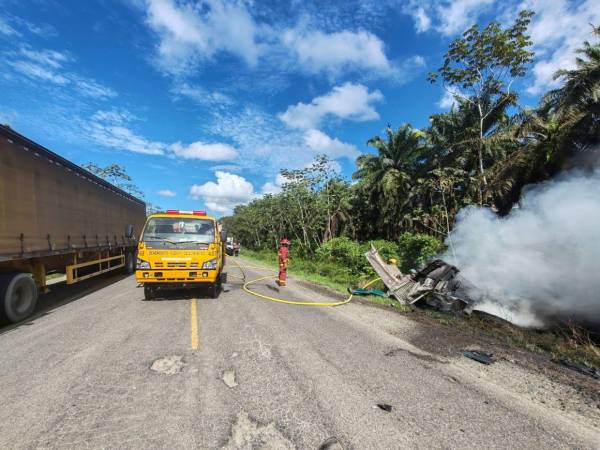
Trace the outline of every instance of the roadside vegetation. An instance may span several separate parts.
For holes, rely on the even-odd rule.
[[[418,129],[406,123],[396,127],[388,126],[383,136],[374,136],[366,142],[375,151],[358,157],[352,180],[342,178],[326,156],[318,156],[309,168],[280,171],[284,181],[279,193],[266,195],[246,205],[236,207],[233,214],[221,220],[228,233],[241,243],[246,256],[273,263],[279,240],[284,236],[291,240],[291,273],[343,290],[373,277],[363,254],[373,243],[385,258],[396,258],[402,271],[417,268],[428,258],[443,251],[446,238],[453,229],[458,211],[470,205],[488,206],[500,216],[506,215],[519,200],[524,186],[553,178],[559,171],[575,167],[584,170],[592,170],[595,149],[600,143],[600,28],[590,26],[590,36],[595,42],[583,42],[574,69],[556,72],[559,87],[546,93],[534,108],[521,105],[519,93],[534,57],[528,32],[532,11],[522,11],[512,25],[506,27],[495,21],[480,29],[476,24],[450,44],[441,67],[428,75],[429,82],[443,87],[453,98],[454,105],[449,112],[431,114],[428,128]],[[600,364],[599,350],[588,334],[571,327],[548,333],[532,332],[508,325],[497,326],[486,321],[463,320],[429,312],[443,323],[497,334],[514,345],[559,355],[566,355],[582,362]]]

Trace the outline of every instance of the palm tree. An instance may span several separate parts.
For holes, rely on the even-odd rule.
[[[420,157],[424,151],[424,141],[425,133],[417,129],[412,128],[409,124],[404,124],[395,131],[388,126],[386,130],[386,139],[376,136],[368,140],[367,144],[377,149],[377,154],[361,155],[357,160],[357,170],[352,177],[365,187],[370,196],[370,200],[378,206],[383,231],[388,238],[397,236],[399,231],[399,219],[401,210],[410,202],[414,176],[418,169],[421,162]]]
[[[551,91],[543,98],[546,107],[560,114],[572,117],[579,115],[577,122],[573,124],[571,136],[574,142],[580,149],[600,143],[600,41],[592,44],[586,40],[581,48],[576,51],[579,55],[576,60],[576,68],[571,70],[560,70],[555,74],[555,78],[563,78],[566,82],[559,88]],[[593,27],[593,32],[596,37],[600,37],[600,27]]]

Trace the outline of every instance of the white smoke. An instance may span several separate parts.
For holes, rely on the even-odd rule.
[[[476,308],[496,315],[519,325],[535,327],[543,325],[547,319],[572,319],[600,325],[600,168],[591,174],[571,173],[527,189],[518,207],[514,208],[508,216],[500,218],[487,208],[468,207],[459,212],[456,225],[446,242],[450,249],[444,258],[458,266],[463,276],[477,288],[469,292],[478,302]]]

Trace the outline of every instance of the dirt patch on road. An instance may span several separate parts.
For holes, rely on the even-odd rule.
[[[228,450],[250,449],[273,450],[290,450],[297,448],[282,432],[278,430],[273,422],[263,425],[255,421],[246,413],[241,413],[237,415],[236,421],[231,430],[231,435],[228,441],[222,448]]]
[[[181,372],[185,364],[182,356],[177,355],[169,356],[155,360],[152,364],[150,368],[151,370],[160,374],[171,376]]]

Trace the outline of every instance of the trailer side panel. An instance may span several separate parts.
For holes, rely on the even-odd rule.
[[[133,225],[135,237],[139,236],[145,220],[145,204],[141,201],[9,129],[0,125],[0,260],[50,255],[78,249],[109,246],[135,246],[135,239],[128,239],[125,234],[128,225]]]

